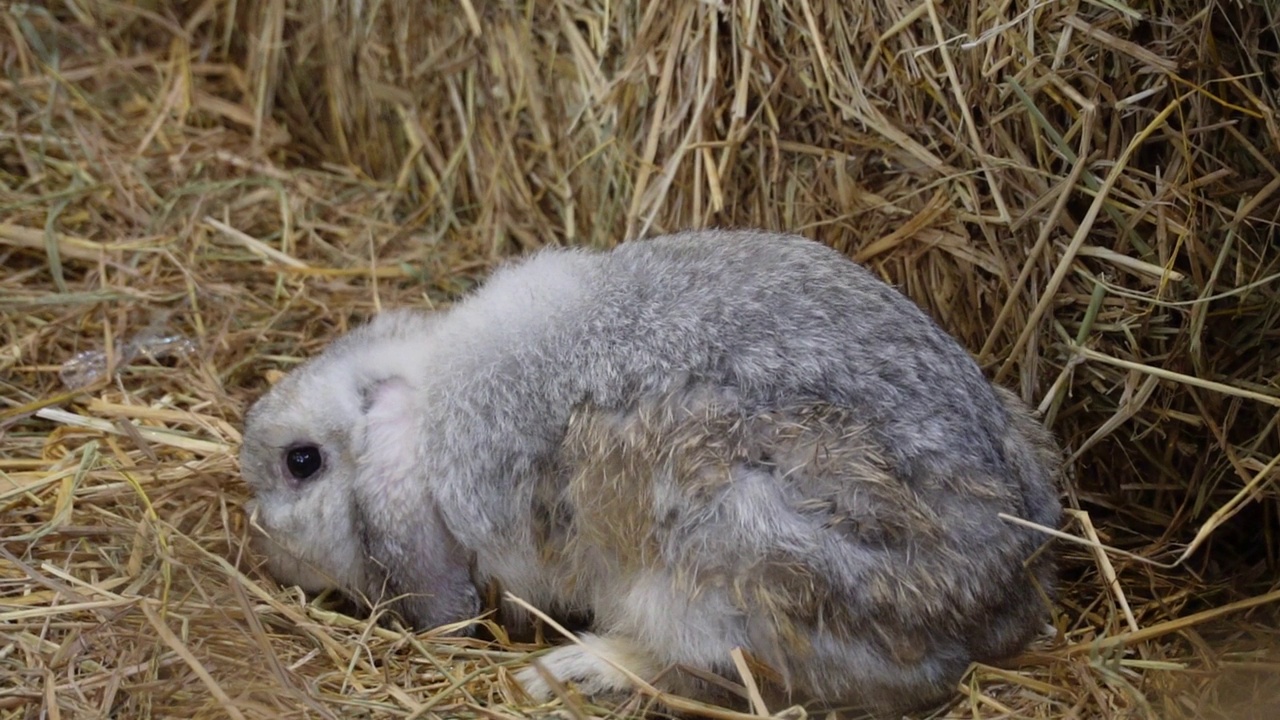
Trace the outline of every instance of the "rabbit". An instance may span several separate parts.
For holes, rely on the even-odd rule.
[[[1045,533],[997,517],[1000,512],[1054,529],[1062,512],[1056,485],[1064,458],[1053,437],[1012,392],[989,383],[969,353],[908,298],[839,251],[797,235],[753,230],[701,230],[621,243],[614,250],[546,249],[500,266],[479,288],[444,311],[386,310],[283,377],[246,411],[241,462],[271,575],[309,590],[336,588],[381,604],[417,629],[463,624],[481,611],[480,588],[495,584],[540,610],[590,613],[592,627],[518,671],[515,681],[535,700],[549,699],[562,682],[589,696],[633,692],[633,676],[664,690],[735,702],[733,649],[741,647],[774,697],[818,707],[891,714],[945,702],[972,661],[994,662],[1018,653],[1043,629],[1054,594],[1055,560]]]

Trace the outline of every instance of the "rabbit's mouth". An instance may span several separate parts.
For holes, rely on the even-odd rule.
[[[319,593],[329,590],[339,590],[343,589],[340,583],[314,564],[304,555],[292,551],[273,537],[259,533],[255,540],[255,548],[266,557],[267,572],[281,585],[295,585],[308,593]]]
[[[341,584],[322,569],[307,558],[307,553],[295,550],[287,540],[262,523],[258,503],[254,500],[248,500],[244,507],[251,531],[250,545],[255,552],[265,557],[267,573],[279,583],[286,586],[295,585],[308,593],[319,593],[329,590],[342,590]]]

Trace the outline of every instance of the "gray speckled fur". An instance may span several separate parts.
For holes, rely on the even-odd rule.
[[[492,581],[543,608],[591,608],[608,652],[650,673],[677,662],[716,671],[732,670],[728,651],[738,643],[779,671],[784,684],[804,697],[887,710],[935,700],[952,688],[969,661],[1016,653],[1042,622],[1041,602],[1021,567],[1044,537],[996,518],[1000,511],[1055,527],[1060,513],[1054,481],[1060,460],[1051,439],[1012,394],[990,386],[966,351],[903,296],[830,248],[801,238],[761,232],[704,231],[628,243],[609,253],[549,250],[502,268],[478,291],[442,314],[390,311],[335,342],[321,356],[287,376],[247,413],[242,465],[270,544],[271,570],[286,581],[334,585],[377,598],[420,592],[395,608],[420,626],[462,619],[477,606],[473,581]],[[280,449],[303,440],[322,445],[327,459],[322,476],[298,485],[283,476]],[[609,673],[565,652],[547,657],[553,673],[574,676]],[[1045,559],[1033,568],[1047,591],[1052,586],[1052,563]],[[634,546],[610,530],[639,524]],[[653,539],[654,553],[635,555],[644,538]]]

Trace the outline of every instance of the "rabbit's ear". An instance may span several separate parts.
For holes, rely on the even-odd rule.
[[[414,406],[417,397],[411,384],[399,378],[380,380],[362,392],[364,431],[355,448],[357,472],[354,490],[355,516],[365,556],[368,598],[373,602],[386,601],[408,624],[424,629],[466,619],[478,612],[478,594],[472,581],[468,555],[448,530],[427,487],[428,478],[423,477],[420,455],[423,440]]]

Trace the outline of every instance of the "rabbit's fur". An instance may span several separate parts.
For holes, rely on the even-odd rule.
[[[548,673],[597,694],[630,687],[610,660],[681,691],[712,692],[699,672],[736,676],[730,651],[739,646],[771,670],[777,687],[799,700],[885,711],[933,703],[946,696],[972,660],[995,660],[1016,653],[1043,625],[1054,572],[1043,534],[996,517],[1001,512],[1054,528],[1061,513],[1054,482],[1062,459],[1052,439],[1014,395],[987,382],[967,352],[905,297],[832,249],[795,236],[746,231],[697,231],[624,244],[610,252],[548,250],[501,268],[476,292],[444,313],[384,312],[281,380],[247,414],[241,467],[254,492],[271,573],[307,588],[336,587],[387,604],[418,628],[464,620],[479,610],[477,586],[493,582],[544,610],[588,610],[594,615],[593,633],[542,658]],[[293,480],[281,459],[284,449],[308,442],[322,449],[324,468],[306,481]],[[517,677],[536,696],[550,693],[541,673],[530,667]]]

